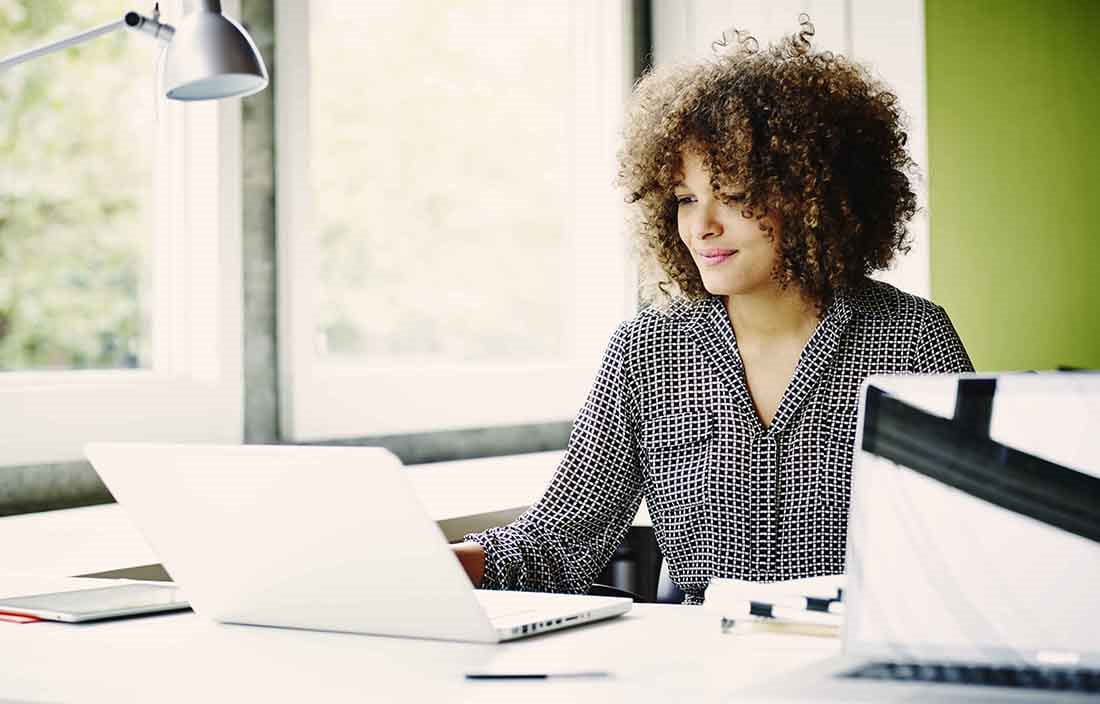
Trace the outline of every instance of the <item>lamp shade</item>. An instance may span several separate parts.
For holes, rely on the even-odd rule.
[[[268,86],[268,76],[264,63],[253,41],[241,26],[220,12],[220,2],[207,0],[203,2],[194,3],[177,28],[167,50],[164,68],[164,88],[168,98],[187,101],[213,99],[251,95]]]

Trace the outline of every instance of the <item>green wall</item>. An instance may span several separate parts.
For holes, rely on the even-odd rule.
[[[1062,365],[1100,369],[1100,0],[1004,0],[997,2],[926,0],[927,82],[929,138],[932,298],[948,310],[978,370],[1047,369]]]

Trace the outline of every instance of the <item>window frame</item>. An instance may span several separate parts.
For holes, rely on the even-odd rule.
[[[83,460],[83,446],[91,440],[240,443],[242,434],[241,249],[241,111],[239,99],[183,105],[161,98],[159,133],[146,148],[155,149],[151,266],[152,367],[133,370],[82,370],[16,371],[0,373],[0,466],[21,466]],[[182,16],[179,0],[171,0],[165,16],[171,21]],[[227,0],[223,5],[228,15],[239,15],[240,0]],[[157,71],[156,65],[135,67],[136,73]],[[142,37],[131,37],[130,41],[148,41]]]
[[[317,252],[312,239],[313,206],[310,146],[300,135],[309,135],[309,3],[275,0],[276,64],[281,68],[276,93],[276,151],[278,279],[279,417],[282,440],[300,442],[412,436],[477,428],[520,426],[571,421],[586,395],[602,351],[615,325],[635,311],[637,275],[627,246],[623,198],[613,187],[613,161],[594,169],[574,163],[570,173],[583,184],[568,216],[567,232],[578,233],[577,222],[586,222],[585,231],[606,233],[603,237],[569,241],[580,276],[595,280],[614,275],[618,296],[602,310],[588,305],[576,328],[585,341],[577,363],[549,365],[475,365],[420,370],[371,368],[318,363],[313,348],[315,326],[311,306]],[[572,11],[585,14],[585,20],[576,22],[572,40],[578,48],[574,70],[578,78],[578,103],[587,97],[599,107],[600,125],[587,133],[586,146],[597,153],[615,154],[620,118],[635,75],[631,27],[636,4],[626,0],[600,4],[571,0]],[[585,130],[584,124],[574,124],[575,135]],[[605,70],[591,71],[597,61]]]

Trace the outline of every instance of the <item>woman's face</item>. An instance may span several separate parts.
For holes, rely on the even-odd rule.
[[[706,290],[714,295],[729,296],[758,292],[778,286],[772,275],[778,258],[776,243],[779,232],[779,223],[769,215],[762,222],[773,227],[774,238],[760,228],[761,220],[742,216],[744,194],[736,191],[720,194],[712,193],[709,174],[704,168],[702,157],[696,150],[686,149],[682,153],[683,171],[681,181],[674,188],[677,205],[678,232],[699,270]]]

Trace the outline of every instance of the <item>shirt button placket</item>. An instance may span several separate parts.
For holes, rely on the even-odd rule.
[[[761,431],[754,441],[752,453],[753,505],[751,510],[753,545],[753,570],[757,579],[773,579],[775,568],[774,562],[777,530],[776,500],[778,465],[778,444],[774,433]]]

